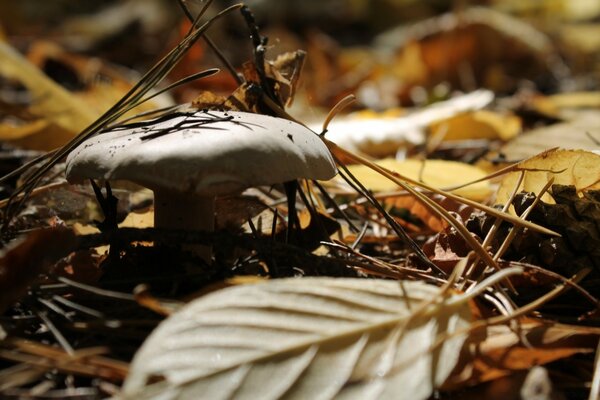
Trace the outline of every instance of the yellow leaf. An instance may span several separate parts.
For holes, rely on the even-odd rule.
[[[102,81],[91,83],[83,91],[70,92],[50,79],[33,63],[7,44],[0,41],[0,76],[16,80],[26,87],[33,99],[27,110],[30,115],[36,119],[24,121],[19,126],[8,123],[0,124],[0,140],[8,141],[17,146],[28,149],[47,151],[60,147],[89,125],[125,95],[131,87],[131,84],[110,68],[100,71],[110,79],[110,83]],[[69,55],[55,46],[46,46],[38,45],[37,53],[31,58],[39,60],[39,65],[43,65],[43,60],[56,58],[70,66],[84,77],[82,65],[98,64],[85,58]],[[159,100],[154,100],[137,107],[126,114],[125,117],[132,116],[138,113],[170,104],[159,104]]]
[[[554,177],[554,184],[573,185],[579,191],[587,189],[600,189],[600,155],[591,152],[580,150],[558,150],[542,153],[519,164],[520,169],[537,169],[543,171],[526,171],[520,190],[538,194],[549,179]],[[516,185],[520,172],[516,171],[506,175],[502,181],[496,197],[496,204],[505,204]],[[546,194],[541,199],[549,203],[555,203],[550,195]]]
[[[418,180],[420,176],[424,182],[435,187],[442,188],[455,186],[480,179],[486,175],[482,170],[473,166],[459,162],[439,160],[426,160],[424,166],[422,160],[411,160],[399,161],[390,158],[377,161],[377,164],[413,179]],[[396,184],[365,166],[361,165],[353,165],[348,168],[368,189],[380,192],[394,191],[399,189]],[[480,182],[457,190],[456,194],[478,201],[485,200],[491,193],[491,189],[488,183]]]
[[[14,145],[25,149],[45,151],[54,149],[69,141],[74,135],[74,131],[66,129],[46,119],[39,119],[16,126],[9,123],[4,123],[0,124],[0,140],[11,142]]]
[[[563,93],[545,97],[558,108],[596,108],[600,107],[600,92],[573,92],[569,93]]]
[[[591,56],[597,53],[600,48],[600,24],[591,22],[593,23],[583,23],[563,24],[559,29],[559,34],[561,38],[570,49],[575,49],[579,51]]]
[[[96,113],[88,109],[80,100],[76,99],[73,95],[50,79],[41,71],[6,43],[0,42],[0,74],[5,77],[15,79],[25,86],[34,95],[34,101],[30,111],[37,115],[43,116],[53,123],[66,130],[78,132],[93,122],[96,118]]]
[[[485,110],[481,110],[470,113],[456,116],[446,120],[435,123],[431,126],[431,131],[433,135],[444,134],[444,140],[490,139],[500,139],[504,141],[508,141],[519,134],[521,130],[521,119],[513,115],[504,115],[490,111]]]
[[[130,212],[127,216],[119,225],[119,227],[128,227],[141,229],[145,228],[149,228],[154,226],[154,210],[148,210],[142,213],[134,212]]]

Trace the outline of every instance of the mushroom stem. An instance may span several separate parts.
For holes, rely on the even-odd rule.
[[[179,193],[172,191],[158,190],[154,190],[154,206],[155,210],[154,223],[155,227],[160,228],[184,230],[189,230],[214,231],[214,197],[210,196],[200,196],[187,193]],[[196,245],[185,247],[204,260],[209,264],[211,260],[212,250],[212,246]]]

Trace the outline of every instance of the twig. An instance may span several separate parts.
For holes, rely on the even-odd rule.
[[[206,32],[202,36],[203,39],[208,45],[226,68],[230,74],[236,81],[238,85],[244,84],[244,79],[237,72],[234,67],[231,63],[214,42]],[[186,4],[185,5],[186,0],[177,0],[179,5],[183,12],[190,22],[194,23],[194,19],[195,20]]]

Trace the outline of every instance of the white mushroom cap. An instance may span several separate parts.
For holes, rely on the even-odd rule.
[[[227,194],[253,186],[276,184],[300,178],[307,178],[324,180],[332,178],[337,172],[331,154],[319,137],[302,125],[283,119],[262,115],[239,112],[198,111],[176,115],[164,121],[154,120],[134,128],[119,129],[95,136],[74,149],[68,157],[66,173],[68,181],[79,181],[86,178],[114,180],[129,180],[154,190],[178,192],[207,196]]]

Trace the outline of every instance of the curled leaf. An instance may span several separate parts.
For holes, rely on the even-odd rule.
[[[444,120],[469,111],[478,110],[486,106],[493,100],[494,96],[492,92],[485,90],[480,90],[445,101],[434,104],[405,116],[394,115],[394,111],[380,114],[372,113],[362,113],[344,118],[337,118],[330,123],[327,134],[328,139],[346,148],[359,151],[372,156],[381,157],[393,155],[401,146],[411,148],[424,142],[426,127],[437,121]],[[320,123],[310,126],[316,131],[320,131]]]

